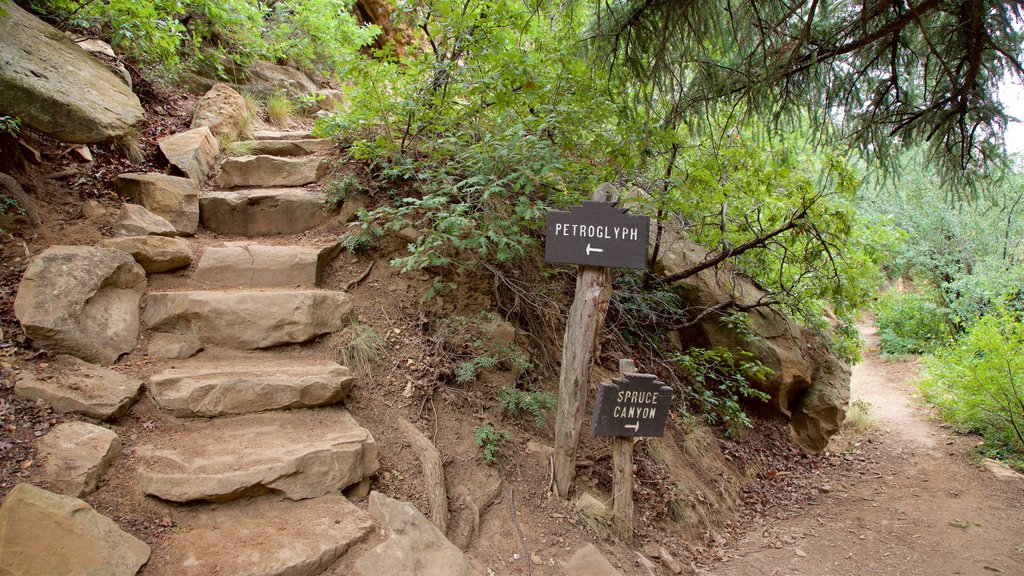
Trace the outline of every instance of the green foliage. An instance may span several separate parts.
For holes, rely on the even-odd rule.
[[[752,427],[751,421],[745,412],[742,404],[747,398],[766,402],[769,398],[768,394],[755,388],[752,383],[763,383],[773,372],[761,364],[751,353],[744,351],[732,351],[720,347],[710,348],[690,348],[684,353],[676,353],[672,359],[692,376],[693,386],[684,390],[685,400],[694,405],[710,424],[722,424],[726,426],[728,435],[735,436],[744,428]]]
[[[923,358],[924,377],[918,385],[926,401],[936,406],[944,418],[958,430],[981,434],[986,442],[982,448],[989,454],[1003,457],[1019,464],[1024,461],[1024,354],[1024,322],[1019,313],[1001,307],[983,317],[954,343]]]
[[[531,392],[519,390],[513,387],[504,387],[499,397],[499,407],[502,413],[513,416],[519,413],[525,413],[532,416],[536,428],[544,428],[547,424],[548,412],[557,405],[557,397],[552,393],[539,391]]]
[[[507,327],[496,315],[489,313],[481,313],[471,317],[457,316],[445,319],[438,330],[438,339],[442,349],[456,365],[455,372],[455,381],[460,384],[473,383],[481,372],[496,368],[525,372],[533,368],[526,354],[505,331]]]
[[[510,439],[510,435],[506,432],[497,430],[490,424],[486,424],[475,429],[475,441],[477,446],[481,447],[485,459],[488,464],[493,464],[501,452],[502,444],[506,442]]]
[[[897,291],[890,291],[880,296],[874,306],[882,351],[887,355],[919,354],[931,351],[947,343],[951,335],[951,320],[947,310],[935,304],[934,300],[924,295]]]
[[[342,177],[331,180],[324,189],[326,196],[326,208],[332,211],[340,209],[344,203],[353,193],[366,192],[367,188],[361,182],[351,175],[347,175]]]
[[[20,118],[7,115],[0,115],[0,132],[5,133],[14,138],[18,137],[20,133],[21,122]]]

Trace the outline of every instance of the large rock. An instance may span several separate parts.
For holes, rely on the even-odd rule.
[[[214,86],[200,99],[193,117],[191,128],[207,126],[214,136],[224,136],[234,139],[238,139],[249,120],[249,113],[245,100],[236,91],[226,84],[221,83]]]
[[[372,475],[378,468],[377,445],[369,432],[358,425],[347,411],[335,409],[272,412],[216,419],[196,424],[181,432],[165,431],[151,444],[136,446],[139,485],[144,493],[174,502],[204,501],[225,501],[274,491],[291,500],[314,498],[339,491]]]
[[[313,288],[319,285],[325,267],[340,252],[340,244],[321,248],[304,246],[240,245],[206,248],[195,272],[194,280],[210,286],[244,288],[277,287],[300,288]]]
[[[322,192],[286,188],[282,189],[250,190],[243,192],[220,191],[204,193],[200,199],[201,223],[206,229],[223,234],[254,236],[264,236],[301,233],[325,222],[328,216],[324,209],[326,197]]]
[[[322,334],[339,331],[351,322],[353,315],[351,298],[346,293],[326,291],[292,291],[248,292],[196,292],[150,293],[143,319],[153,331],[195,336],[205,343],[240,349],[260,349],[283,344],[304,342]]]
[[[356,573],[362,576],[384,576],[400,574],[408,576],[474,576],[478,574],[469,564],[461,550],[447,540],[445,536],[410,503],[395,500],[375,491],[370,494],[368,511],[389,533],[389,539],[364,555],[355,564]]]
[[[21,371],[14,389],[17,395],[26,398],[48,402],[56,412],[72,412],[103,420],[111,420],[123,416],[139,396],[142,388],[142,381],[126,376],[112,370],[91,364],[70,356],[61,356],[59,371],[53,375],[38,377],[30,371]]]
[[[0,574],[7,576],[35,576],[50,575],[73,576],[134,576],[149,558],[150,548],[142,541],[121,530],[114,522],[98,513],[86,503],[76,498],[54,494],[27,484],[20,484],[11,491],[0,508]]]
[[[316,84],[302,72],[294,68],[277,65],[263,61],[258,61],[249,66],[245,87],[255,93],[268,96],[284,90],[292,98],[316,92],[317,88]]]
[[[254,140],[237,143],[241,149],[248,150],[251,155],[268,155],[282,157],[297,157],[330,152],[334,147],[334,142],[324,139],[301,139],[297,140]]]
[[[750,338],[722,324],[717,315],[708,315],[691,328],[676,334],[682,346],[719,347],[750,352],[774,373],[763,383],[754,384],[770,395],[769,407],[776,413],[788,419],[795,434],[804,446],[813,450],[821,450],[844,419],[849,397],[850,372],[848,366],[827,349],[818,337],[781,313],[767,308],[756,308],[748,311]],[[732,301],[744,306],[757,302],[764,294],[755,284],[739,274],[729,273],[729,282],[721,282],[713,269],[706,269],[676,284],[677,290],[687,307],[701,310]],[[668,275],[679,272],[706,260],[709,251],[686,238],[665,236],[662,262]]]
[[[315,183],[326,175],[329,167],[323,158],[313,156],[294,158],[287,158],[265,155],[242,156],[225,159],[221,167],[221,171],[215,179],[215,183],[218,187],[227,188],[268,187],[297,187]]]
[[[96,143],[120,136],[144,116],[139,100],[125,83],[101,62],[75,44],[71,38],[30,14],[13,2],[5,2],[2,7],[10,15],[0,18],[0,92],[0,113],[21,118],[26,126],[62,141],[77,143]]]
[[[145,236],[150,235],[172,237],[176,235],[177,231],[171,223],[140,205],[134,204],[124,204],[111,227],[114,233],[123,236]]]
[[[621,573],[604,557],[596,546],[589,544],[577,551],[569,561],[562,564],[563,573],[567,576],[621,576]]]
[[[131,236],[104,240],[99,243],[100,247],[117,249],[131,254],[147,273],[160,273],[190,266],[194,254],[189,244],[181,239],[158,236]]]
[[[251,361],[242,366],[198,365],[169,369],[150,377],[149,386],[154,399],[160,407],[178,416],[212,417],[290,408],[307,408],[337,403],[345,399],[355,380],[348,368],[335,363],[284,365],[278,362],[265,366],[254,366]]]
[[[41,476],[59,493],[70,496],[83,497],[95,491],[99,480],[120,452],[121,445],[117,434],[108,429],[85,422],[72,421],[59,424],[40,439],[38,448],[42,461]]]
[[[204,126],[182,132],[158,139],[158,147],[165,158],[176,169],[194,181],[201,184],[207,180],[213,167],[220,155],[220,148],[218,142],[208,127]]]
[[[267,498],[218,506],[199,515],[189,523],[187,531],[174,532],[162,542],[160,563],[147,568],[146,576],[207,576],[213,574],[220,576],[312,576],[320,574],[373,531],[372,521],[341,495],[328,495],[316,499],[289,503]]]
[[[146,287],[145,271],[125,252],[115,249],[78,246],[56,246],[48,249],[32,260],[20,284],[15,302],[15,313],[27,335],[43,347],[55,352],[67,353],[95,363],[109,364],[135,347],[139,329],[139,302]]]
[[[142,206],[171,223],[179,235],[190,236],[197,232],[199,220],[198,186],[192,179],[153,173],[130,173],[118,175],[114,183],[119,194]]]

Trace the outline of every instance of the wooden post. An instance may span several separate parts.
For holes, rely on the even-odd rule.
[[[559,395],[555,426],[555,441],[553,471],[555,487],[559,497],[568,498],[575,474],[576,452],[584,418],[584,410],[589,388],[591,365],[599,344],[600,333],[611,297],[611,268],[579,266],[575,296],[569,315],[563,346],[559,383]],[[592,201],[612,202],[617,199],[617,190],[611,184],[602,184],[593,192]]]
[[[634,512],[633,501],[634,476],[633,471],[633,437],[628,437],[617,436],[612,438],[613,482],[613,528],[620,539],[629,541],[632,537]],[[620,377],[630,374],[636,373],[635,363],[630,359],[620,359],[619,364]]]

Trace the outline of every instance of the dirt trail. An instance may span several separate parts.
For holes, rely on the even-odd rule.
[[[853,369],[852,399],[870,403],[870,427],[864,432],[845,431],[834,439],[829,448],[857,465],[856,473],[834,478],[821,494],[808,495],[801,503],[783,510],[770,510],[768,516],[721,556],[725,560],[702,573],[718,575],[767,576],[800,575],[945,575],[1024,574],[1024,481],[1020,478],[1000,479],[968,460],[967,452],[976,439],[954,437],[912,399],[912,380],[918,371],[914,361],[886,362],[878,358],[877,337],[872,328],[862,327],[862,335],[869,345],[864,361]]]

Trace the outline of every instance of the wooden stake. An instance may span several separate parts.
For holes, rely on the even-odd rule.
[[[613,528],[620,539],[628,541],[632,538],[634,513],[633,502],[634,477],[633,470],[633,437],[620,437],[612,438],[613,482]],[[620,377],[637,372],[632,359],[621,359],[619,363]]]
[[[561,498],[568,498],[575,474],[576,452],[583,424],[585,403],[588,395],[591,366],[599,344],[600,333],[611,297],[611,269],[598,267],[580,266],[578,272],[575,296],[569,315],[563,347],[559,383],[559,398],[555,424],[554,479],[556,491]],[[616,200],[617,190],[611,184],[601,184],[594,192],[592,201],[611,202]]]

